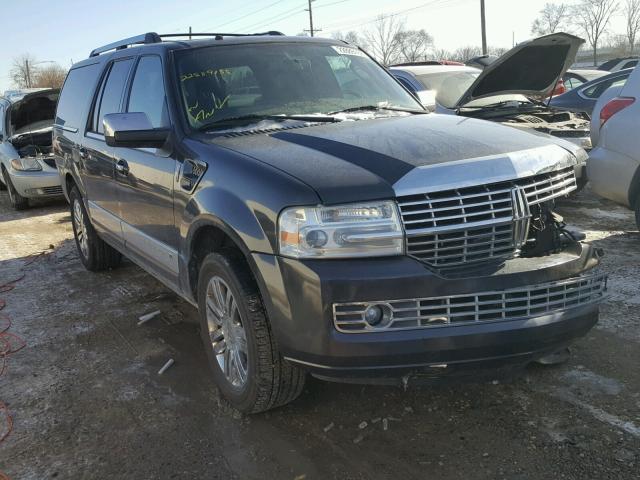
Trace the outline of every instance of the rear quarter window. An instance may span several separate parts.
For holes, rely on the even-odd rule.
[[[93,64],[85,66],[71,69],[65,81],[58,103],[55,124],[72,128],[78,128],[85,123],[84,115],[91,99],[96,81],[100,71],[100,64]]]

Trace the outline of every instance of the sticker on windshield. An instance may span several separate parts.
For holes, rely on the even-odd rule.
[[[366,53],[365,55],[361,50],[351,47],[343,46],[332,46],[333,50],[340,54],[345,55],[357,56],[362,57],[366,57]]]

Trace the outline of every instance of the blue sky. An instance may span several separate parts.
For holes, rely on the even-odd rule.
[[[33,54],[38,61],[55,61],[65,66],[87,57],[91,49],[116,40],[148,31],[167,33],[187,31],[190,25],[196,31],[253,32],[274,29],[293,35],[308,27],[307,0],[127,0],[96,1],[92,0],[59,0],[55,2],[38,0],[3,0],[3,47],[0,51],[0,93],[10,86],[9,72],[13,57],[27,52]],[[370,27],[376,15],[394,13],[412,9],[404,14],[409,28],[424,28],[434,36],[437,47],[453,50],[463,45],[480,45],[479,0],[314,0],[314,25],[323,30],[319,35],[327,35],[336,30],[348,31]],[[513,34],[517,42],[529,38],[531,22],[547,0],[486,0],[488,33],[488,44],[499,47],[511,47]]]

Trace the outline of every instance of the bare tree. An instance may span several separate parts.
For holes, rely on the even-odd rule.
[[[56,63],[54,63],[41,68],[36,71],[32,85],[33,87],[48,88],[61,88],[65,80],[68,71]]]
[[[452,53],[448,50],[441,48],[437,48],[433,50],[432,58],[435,60],[448,60],[452,58]]]
[[[426,59],[427,53],[433,45],[433,37],[423,29],[419,30],[414,30],[402,31],[397,34],[397,40],[399,43],[399,51],[404,61],[413,62]]]
[[[364,32],[364,37],[371,54],[384,65],[389,65],[395,62],[399,55],[400,50],[399,33],[404,32],[405,21],[394,16],[387,16],[379,15],[372,28]]]
[[[477,46],[464,46],[466,47],[461,47],[456,50],[452,55],[451,59],[457,61],[461,62],[465,62],[470,59],[474,57],[482,55],[482,49]]]
[[[570,8],[567,4],[561,3],[546,3],[543,8],[539,13],[539,17],[533,21],[531,30],[532,34],[544,35],[553,33],[565,29],[570,15]]]
[[[497,47],[489,46],[488,49],[488,54],[493,55],[499,57],[506,53],[509,49],[501,47]]]
[[[625,5],[624,12],[626,19],[626,35],[629,46],[629,54],[633,54],[634,49],[636,42],[637,35],[640,30],[640,0],[627,0]]]
[[[593,64],[597,66],[597,55],[598,45],[602,35],[606,32],[611,19],[618,9],[618,5],[617,0],[582,0],[579,4],[574,7],[574,17],[577,26],[583,30],[589,43],[593,50]]]
[[[366,43],[363,39],[358,32],[352,30],[345,33],[346,32],[337,31],[332,33],[332,38],[345,41],[351,44],[363,47]]]
[[[12,66],[10,70],[10,77],[15,87],[22,88],[31,88],[34,79],[33,76],[35,73],[35,58],[32,54],[25,53],[13,59]]]

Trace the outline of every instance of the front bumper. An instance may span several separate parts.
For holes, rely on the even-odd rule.
[[[63,195],[60,179],[57,171],[49,168],[38,171],[18,171],[10,168],[8,172],[12,183],[17,192],[22,196],[27,198],[46,197],[58,197]]]
[[[430,375],[436,371],[438,377],[453,371],[484,369],[505,365],[524,365],[561,348],[585,333],[597,322],[598,304],[556,310],[528,318],[507,319],[499,321],[380,332],[344,333],[334,328],[333,305],[343,303],[463,295],[556,281],[579,276],[597,265],[598,259],[594,249],[587,245],[576,244],[561,253],[540,258],[518,258],[510,260],[500,267],[476,271],[469,277],[445,278],[433,272],[416,260],[406,257],[330,261],[322,260],[299,261],[266,254],[254,254],[253,259],[260,272],[266,307],[281,351],[285,358],[304,366],[315,375],[336,380],[395,383],[407,375]]]

